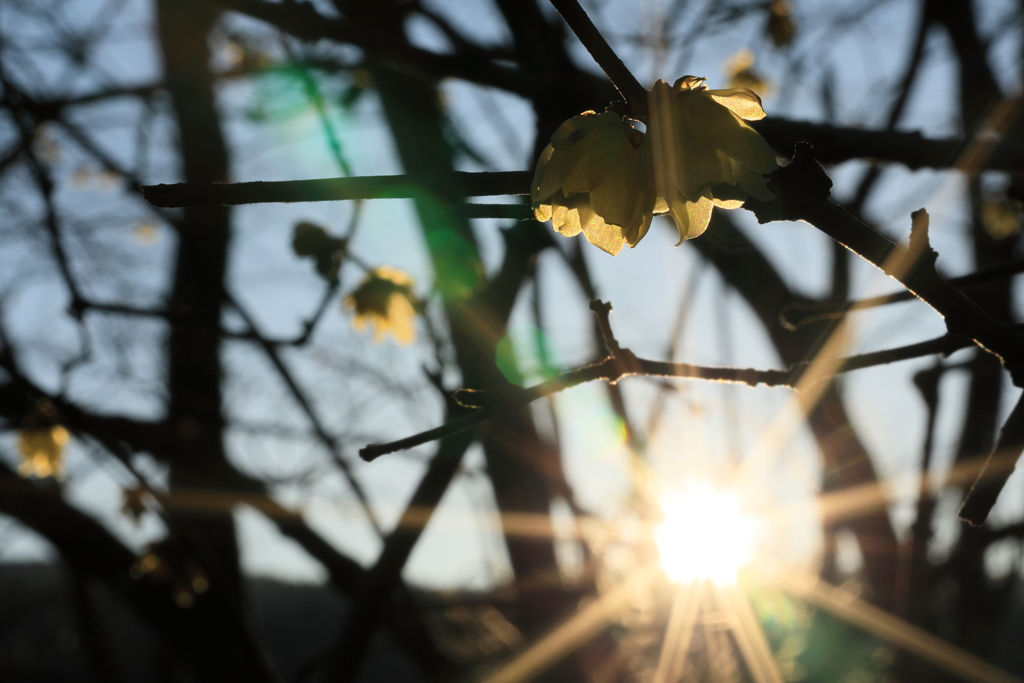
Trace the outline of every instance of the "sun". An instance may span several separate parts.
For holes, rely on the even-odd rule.
[[[706,579],[723,586],[735,583],[740,569],[753,559],[757,528],[756,520],[744,513],[739,496],[731,491],[714,489],[708,484],[694,484],[683,490],[665,494],[660,501],[664,521],[655,529],[655,538],[664,572],[670,580],[681,584]]]

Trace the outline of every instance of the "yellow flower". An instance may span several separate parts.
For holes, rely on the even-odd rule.
[[[355,312],[353,324],[357,331],[362,331],[368,323],[374,327],[374,343],[382,343],[387,333],[391,333],[400,345],[409,345],[415,340],[416,334],[414,323],[416,314],[413,304],[412,279],[403,271],[385,266],[382,266],[369,273],[362,283],[345,298],[344,305]]]
[[[653,175],[652,182],[657,200],[655,212],[667,210],[675,221],[681,241],[701,235],[709,223],[712,207],[739,208],[749,195],[763,201],[775,199],[762,176],[778,169],[775,156],[767,142],[743,120],[757,120],[765,116],[759,97],[748,89],[707,90],[702,77],[684,76],[671,86],[659,79],[650,92],[647,134],[641,146],[641,168]]]
[[[757,71],[753,67],[756,61],[754,53],[745,47],[736,53],[723,64],[723,71],[729,77],[729,88],[749,88],[763,97],[768,97],[772,88],[768,81]]]
[[[18,449],[21,455],[21,461],[18,467],[18,472],[21,477],[35,476],[41,478],[54,477],[60,474],[63,468],[63,456],[64,448],[69,440],[69,433],[61,426],[57,425],[50,428],[42,428],[22,429],[19,433]]]
[[[765,202],[774,199],[763,176],[777,169],[774,153],[761,136],[744,121],[765,117],[759,96],[747,89],[707,90],[704,79],[686,75],[671,86],[659,80],[649,94],[649,113],[646,136],[613,113],[588,112],[564,122],[540,156],[531,187],[531,199],[537,221],[551,220],[556,231],[570,237],[582,232],[590,243],[615,256],[627,243],[632,248],[647,234],[653,215],[671,213],[682,241],[700,235],[709,224],[712,207],[739,208],[750,195]]]
[[[1007,198],[987,197],[984,201],[981,208],[981,216],[985,230],[994,240],[1002,240],[1017,234],[1021,229],[1020,213],[1021,207],[1017,201]]]
[[[552,220],[555,230],[566,236],[574,236],[582,232],[590,243],[613,255],[618,253],[627,242],[632,247],[643,237],[650,225],[654,202],[648,186],[643,186],[638,151],[643,135],[612,112],[599,113],[587,112],[567,121],[558,128],[539,159],[531,187],[531,199],[537,221]]]

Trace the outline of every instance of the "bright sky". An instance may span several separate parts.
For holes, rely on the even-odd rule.
[[[708,76],[711,87],[724,87],[723,62],[744,46],[755,51],[758,68],[785,93],[764,100],[768,115],[821,121],[817,90],[831,83],[840,123],[878,126],[889,102],[873,95],[898,79],[914,20],[911,1],[891,1],[838,32],[814,18],[828,0],[797,2],[801,30],[793,54],[809,56],[803,71],[790,70],[787,55],[771,49],[756,21],[657,55],[632,40],[664,24],[669,0],[610,1],[592,15],[644,83],[691,74]],[[691,321],[677,345],[679,360],[703,364],[780,367],[759,323],[688,245],[672,249],[676,238],[663,222],[640,245],[613,258],[588,246],[585,253],[602,298],[613,302],[612,323],[621,343],[645,358],[665,358],[673,318],[684,301],[692,301]],[[441,409],[419,369],[432,360],[426,343],[404,350],[389,342],[380,347],[353,331],[346,313],[332,305],[308,355],[290,354],[288,360],[317,397],[324,423],[353,442],[398,438],[438,424]],[[294,335],[318,302],[322,283],[290,252],[291,225],[310,219],[337,233],[344,231],[352,208],[339,203],[261,205],[236,209],[230,286],[270,337]],[[786,391],[680,383],[652,440],[651,466],[667,483],[684,480],[697,467],[726,473],[790,399]],[[282,123],[261,123],[247,115],[260,100],[287,110],[289,93],[283,80],[225,82],[218,101],[227,117],[235,181],[338,176],[311,110]],[[469,472],[447,495],[406,570],[408,579],[435,586],[486,587],[509,576],[506,556],[493,526],[469,524],[470,512],[494,508],[478,449],[465,460]],[[566,471],[584,508],[611,519],[627,510],[629,457],[601,386],[585,386],[558,395]],[[849,410],[882,475],[895,479],[915,471],[925,412],[909,378],[931,359],[857,373],[844,381]],[[883,177],[887,188],[866,208],[870,217],[891,235],[907,235],[910,211],[927,206],[940,266],[953,275],[968,270],[958,190],[947,174],[893,168]],[[499,171],[530,168],[534,116],[525,101],[469,84],[447,80],[441,87],[458,131]],[[103,294],[155,301],[165,286],[172,236],[162,228],[151,245],[131,239],[140,225],[152,220],[136,202],[125,212],[120,192],[90,186],[60,198],[119,215],[108,239],[123,256],[125,272],[105,282]],[[5,315],[22,341],[45,335],[50,342],[33,353],[29,367],[50,387],[58,380],[59,362],[74,354],[78,333],[60,314],[66,302],[49,281],[36,278],[19,287],[5,303]],[[432,277],[409,201],[367,201],[353,249],[365,260],[411,272],[423,294]],[[268,428],[309,429],[254,347],[232,343],[225,352],[231,416]],[[152,80],[160,67],[148,38],[153,19],[146,0],[131,0],[92,59],[98,65],[75,83],[83,93],[113,82],[142,83]],[[380,547],[338,474],[327,474],[305,489],[282,487],[281,500],[302,505],[311,524],[350,556],[369,563]],[[560,366],[583,364],[591,352],[591,313],[556,254],[544,253],[539,266],[547,337]],[[822,292],[829,269],[828,240],[804,223],[757,226],[750,214],[732,214],[797,291]],[[110,373],[118,358],[76,379],[71,394],[102,402],[103,410],[153,417],[159,409],[159,329],[130,351],[133,381],[111,386]],[[68,496],[137,546],[162,533],[152,515],[136,528],[119,513],[119,487],[131,479],[75,443],[69,456]],[[331,104],[329,115],[355,173],[365,175],[401,172],[376,99],[366,95],[350,114]],[[301,581],[322,581],[323,571],[254,511],[242,509],[238,515],[246,571]],[[279,435],[230,433],[231,456],[245,470],[281,477],[309,470],[321,473],[328,456],[318,447]],[[857,319],[854,353],[937,337],[944,329],[939,317],[919,303],[907,303]],[[385,525],[394,524],[432,448],[392,456],[357,468]],[[948,64],[929,59],[900,126],[940,137],[954,131],[950,111],[956,92]],[[765,489],[781,503],[805,500],[814,494],[819,475],[813,442],[798,430],[766,476]],[[125,133],[144,112],[124,103],[81,111],[107,149],[128,164],[135,154]],[[504,31],[488,1],[429,2],[483,42],[504,39]],[[946,379],[935,469],[947,467],[955,445],[962,380]],[[537,368],[528,295],[523,295],[513,315],[509,334],[527,376]],[[0,523],[0,560],[14,561],[48,556],[45,545],[7,523]],[[486,265],[493,271],[501,256],[500,221],[478,221],[475,226]],[[656,391],[643,379],[623,382],[632,415],[642,424]],[[171,133],[163,129],[145,179],[151,183],[176,181],[164,146]],[[893,291],[885,278],[867,266],[854,268],[854,296]],[[831,169],[837,200],[845,199],[861,175],[858,163]],[[37,48],[31,67],[54,85],[65,72],[50,54]],[[810,557],[818,547],[812,524],[792,535],[791,556]],[[0,32],[19,31],[23,45],[50,39],[49,34],[18,25],[0,8]],[[408,27],[412,41],[430,49],[445,48],[431,26],[416,21]],[[394,403],[383,394],[389,383],[412,378],[416,390],[407,402]],[[30,269],[31,242],[1,258],[23,275]],[[700,25],[707,3],[694,2],[681,17],[682,33]],[[94,18],[101,0],[74,0],[69,19]],[[1016,73],[1016,46],[998,44],[1001,73]],[[993,27],[1009,2],[983,3],[982,26]],[[1006,497],[996,514],[1020,513],[1024,500]],[[256,22],[234,17],[227,26],[266,33]],[[597,68],[577,43],[573,52],[585,68]],[[346,290],[361,275],[349,266],[343,273]],[[161,482],[160,467],[142,461],[141,469]],[[229,45],[223,37],[211,42],[221,59]],[[928,54],[944,49],[944,37],[932,37]],[[909,508],[894,507],[894,518],[906,525]],[[69,169],[77,162],[72,145],[61,163]],[[280,52],[271,35],[266,49]],[[949,543],[953,528],[939,529]],[[505,123],[494,125],[495,108]]]

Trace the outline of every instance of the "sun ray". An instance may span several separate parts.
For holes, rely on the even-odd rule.
[[[772,514],[775,525],[785,525],[787,519],[802,519],[811,514],[820,514],[823,522],[827,526],[832,525],[886,509],[891,501],[891,491],[907,484],[923,483],[926,490],[932,490],[941,486],[956,486],[971,483],[983,469],[985,478],[998,476],[1014,469],[1017,457],[1013,454],[995,454],[989,462],[987,456],[975,458],[956,464],[940,478],[928,473],[912,474],[883,481],[873,482],[822,494],[816,500],[781,506]]]
[[[593,602],[579,609],[546,634],[499,668],[480,680],[480,683],[521,683],[528,680],[547,669],[585,642],[599,633],[628,605],[631,595],[640,589],[647,589],[660,572],[658,564],[652,564],[628,576],[620,585],[606,593]]]
[[[829,584],[796,568],[788,567],[772,572],[772,582],[786,592],[809,603],[824,609],[849,622],[925,660],[974,683],[1023,683],[1021,679],[887,612],[864,601],[847,591]]]
[[[853,343],[852,324],[844,319],[835,329],[815,356],[795,387],[791,397],[779,411],[759,437],[750,453],[740,466],[732,486],[740,490],[755,481],[762,480],[766,472],[799,428],[803,425],[807,415],[813,408],[829,385],[827,378],[834,374]]]
[[[704,639],[704,653],[707,663],[709,678],[712,683],[732,683],[740,678],[737,674],[739,669],[732,640],[728,636],[728,632],[731,628],[731,622],[721,609],[715,609],[713,599],[705,602],[705,608],[704,617],[701,621]],[[709,591],[708,597],[712,598]]]
[[[675,596],[653,683],[668,683],[679,680],[683,672],[683,667],[706,590],[705,580],[677,585],[675,592]]]
[[[741,653],[756,683],[784,683],[762,629],[750,605],[748,598],[741,588],[734,584],[725,586],[712,585],[712,589],[721,610],[726,614]]]

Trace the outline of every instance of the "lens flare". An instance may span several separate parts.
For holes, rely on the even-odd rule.
[[[710,485],[693,485],[684,491],[665,494],[660,501],[665,520],[655,531],[655,540],[659,550],[662,567],[670,580],[680,583],[708,580],[722,586],[734,584],[740,569],[752,560],[757,526],[754,520],[743,512],[740,498],[734,492],[714,490]]]

